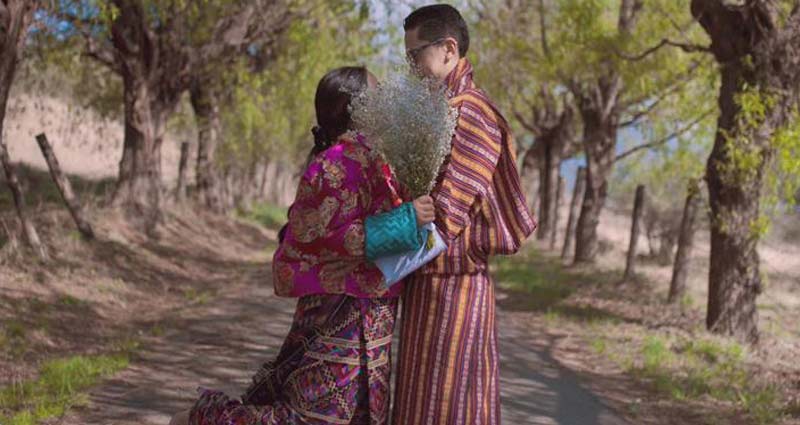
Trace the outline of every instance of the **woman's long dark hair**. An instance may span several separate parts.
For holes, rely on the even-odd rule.
[[[348,107],[353,95],[357,94],[367,88],[368,82],[368,71],[364,66],[357,67],[341,67],[328,72],[320,81],[317,87],[315,98],[315,105],[317,124],[312,130],[314,137],[314,146],[308,156],[308,162],[334,144],[341,135],[352,128],[352,122]]]

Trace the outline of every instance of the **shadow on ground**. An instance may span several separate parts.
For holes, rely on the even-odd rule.
[[[505,295],[498,300],[498,307],[513,312],[536,312],[550,314],[584,322],[601,321],[640,323],[639,319],[627,317],[589,305],[573,304],[565,301],[578,290],[587,287],[597,288],[597,295],[602,297],[604,292],[609,293],[625,283],[620,281],[618,276],[612,272],[596,272],[590,273],[575,267],[563,266],[552,260],[544,258],[530,250],[517,257],[501,258],[494,262],[493,274],[498,285],[502,288]]]
[[[499,316],[499,346],[501,357],[501,393],[502,413],[504,422],[513,424],[560,425],[621,425],[627,423],[618,417],[591,392],[583,387],[575,374],[559,366],[549,353],[556,342],[554,337],[540,335],[534,337],[530,331],[516,326],[503,326],[504,320],[509,313],[501,312]]]
[[[251,376],[261,363],[275,355],[290,326],[294,304],[291,300],[278,299],[270,295],[271,289],[263,285],[245,287],[233,283],[231,288],[208,304],[185,309],[158,323],[166,330],[162,336],[146,338],[140,351],[136,354],[130,367],[91,392],[89,406],[75,410],[61,423],[68,424],[166,424],[173,413],[191,406],[197,386],[220,389],[237,396],[245,390]]]
[[[241,282],[232,282],[211,302],[182,309],[159,323],[167,330],[162,337],[149,337],[130,367],[91,392],[90,406],[74,410],[62,423],[71,425],[86,424],[120,425],[145,424],[166,424],[173,413],[186,408],[193,402],[197,386],[220,389],[237,396],[245,389],[252,374],[261,363],[270,359],[275,355],[291,323],[294,301],[273,297],[271,288],[257,271]],[[533,335],[532,331],[511,319],[512,312],[500,309],[498,321],[501,362],[501,392],[503,421],[511,424],[612,425],[625,423],[579,382],[577,376],[557,364],[549,353],[555,341],[541,335]]]

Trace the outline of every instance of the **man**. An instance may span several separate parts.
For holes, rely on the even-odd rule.
[[[523,195],[516,166],[515,151],[507,123],[483,92],[476,87],[472,78],[472,66],[465,56],[469,47],[469,35],[466,23],[456,9],[447,5],[432,5],[415,10],[404,21],[406,51],[409,61],[424,75],[447,85],[451,96],[450,102],[460,112],[451,152],[432,194],[436,208],[437,226],[448,242],[448,250],[409,279],[403,296],[402,325],[393,421],[394,425],[500,424],[500,416],[494,286],[488,274],[487,260],[490,255],[515,253],[536,227]]]

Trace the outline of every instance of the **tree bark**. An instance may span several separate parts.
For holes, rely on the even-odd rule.
[[[254,203],[258,201],[260,197],[258,192],[261,173],[261,162],[257,160],[252,160],[247,168],[242,168],[240,176],[240,181],[238,185],[239,199],[237,203],[237,208],[246,211],[250,211]]]
[[[641,221],[645,198],[645,188],[642,184],[637,187],[635,196],[630,239],[626,262],[626,267],[624,273],[624,279],[628,280],[633,277],[635,270],[636,252],[638,241],[641,231]]]
[[[735,122],[738,108],[734,99],[738,91],[739,73],[732,70],[730,66],[723,74],[720,100],[721,114],[719,121],[719,130],[706,166],[706,181],[708,188],[711,213],[711,246],[709,276],[709,293],[706,325],[713,332],[736,336],[744,340],[754,342],[758,340],[756,300],[762,289],[757,248],[757,238],[753,236],[752,226],[759,217],[759,203],[762,170],[748,182],[733,182],[725,176],[726,172],[724,168],[730,161],[726,146],[729,137],[737,137]]]
[[[138,78],[130,78],[125,81],[125,115],[123,153],[119,168],[118,180],[112,199],[112,204],[124,208],[129,218],[141,220],[147,233],[151,232],[162,219],[161,202],[163,189],[162,185],[161,150],[164,133],[164,124],[167,118],[166,107],[152,105],[157,101],[151,98],[150,92]]]
[[[563,160],[576,154],[578,146],[574,137],[574,106],[565,94],[558,95],[545,83],[539,87],[540,102],[530,106],[530,120],[515,110],[515,115],[522,126],[534,136],[534,143],[524,155],[522,165],[522,174],[531,205],[528,205],[532,211],[538,211],[539,225],[537,229],[537,238],[542,241],[550,237],[557,213],[555,202],[557,196],[559,171]],[[536,173],[538,178],[533,177]]]
[[[524,155],[520,172],[524,191],[529,204],[528,207],[530,211],[538,211],[540,192],[540,184],[539,167],[538,163],[540,160],[538,156],[534,145],[526,151]]]
[[[277,161],[269,161],[266,168],[264,177],[265,183],[264,195],[266,200],[270,202],[277,202],[278,196],[278,185],[279,169]]]
[[[1,135],[0,138],[0,160],[3,166],[6,178],[6,183],[12,194],[18,218],[22,224],[22,228],[25,240],[38,256],[42,260],[48,260],[48,255],[40,239],[37,231],[27,211],[24,194],[20,184],[13,165],[10,160],[8,153]]]
[[[694,234],[696,230],[696,215],[701,199],[697,180],[691,180],[688,186],[687,195],[679,232],[678,246],[674,261],[673,270],[668,297],[668,303],[675,303],[682,299],[686,291],[686,283],[689,271],[689,265],[693,249]]]
[[[659,249],[656,257],[657,259],[657,263],[662,266],[667,266],[673,262],[673,252],[677,241],[679,229],[677,232],[671,227],[665,227],[662,231],[662,233],[659,238]]]
[[[259,177],[259,182],[258,195],[262,200],[268,200],[267,187],[267,181],[269,173],[270,161],[265,159],[262,163],[261,170],[261,174]]]
[[[219,191],[218,179],[214,162],[215,151],[218,145],[221,126],[219,111],[219,93],[210,81],[197,81],[192,84],[190,92],[191,103],[194,111],[198,128],[198,151],[196,167],[196,174],[197,198],[199,202],[214,211],[220,212],[222,208]]]
[[[556,245],[557,236],[558,220],[560,208],[561,200],[564,192],[565,180],[562,176],[558,175],[558,188],[554,203],[555,207],[553,208],[554,212],[554,216],[552,221],[552,225],[550,241],[550,248],[551,250],[555,249]]]
[[[0,157],[6,178],[6,183],[12,195],[19,220],[27,243],[42,260],[47,260],[48,256],[34,225],[27,212],[24,194],[3,138],[3,130],[8,98],[16,70],[17,64],[21,57],[27,30],[32,18],[35,2],[27,0],[10,0],[0,3]]]
[[[598,240],[597,229],[599,218],[606,201],[608,189],[608,180],[611,176],[616,158],[615,151],[621,116],[626,107],[621,100],[626,92],[622,73],[612,60],[594,76],[587,81],[568,81],[569,87],[576,99],[583,123],[583,146],[587,161],[587,183],[576,232],[575,255],[575,263],[594,262],[598,249]],[[644,0],[621,0],[616,33],[622,38],[630,38],[644,4]]]
[[[543,158],[540,162],[539,211],[539,222],[540,226],[537,231],[537,239],[541,240],[545,240],[550,236],[556,214],[555,207],[555,200],[557,195],[558,185],[558,173],[560,160],[555,157],[554,147],[555,141],[544,139],[541,141],[543,148]]]
[[[602,110],[585,104],[581,109],[584,122],[584,138],[583,142],[587,160],[587,175],[583,201],[576,228],[575,247],[575,263],[593,262],[598,250],[598,242],[597,227],[599,223],[599,218],[606,201],[608,192],[608,180],[612,174],[615,157],[614,148],[616,144],[618,127],[618,114],[606,115]]]
[[[691,12],[711,38],[711,50],[721,69],[721,82],[719,99],[720,115],[714,145],[706,165],[706,176],[711,214],[711,249],[709,275],[709,293],[706,323],[708,329],[716,333],[733,336],[746,342],[755,342],[759,339],[756,300],[762,289],[757,246],[760,235],[757,229],[760,224],[760,196],[769,159],[775,155],[773,136],[776,130],[787,124],[797,106],[800,82],[800,7],[796,7],[783,18],[771,2],[748,1],[741,5],[729,4],[720,0],[691,0]],[[737,100],[747,93],[771,99],[763,102],[763,110],[756,114],[751,111],[743,111]],[[743,155],[753,159],[745,164],[735,158]]]
[[[537,230],[537,239],[544,240],[550,238],[557,219],[557,201],[559,186],[560,167],[564,159],[575,154],[571,125],[573,125],[573,111],[571,107],[565,106],[560,115],[552,111],[546,114],[551,117],[543,121],[549,121],[549,124],[540,124],[540,133],[537,137],[531,153],[537,157],[537,164],[539,168],[539,226]]]
[[[161,148],[166,121],[177,106],[183,92],[190,89],[192,81],[200,74],[226,66],[243,56],[259,55],[261,63],[271,57],[268,53],[280,34],[287,29],[293,15],[286,2],[241,2],[232,5],[220,16],[212,16],[204,12],[217,13],[215,8],[186,8],[169,6],[161,7],[134,0],[114,0],[115,11],[110,27],[98,32],[98,20],[87,18],[70,7],[58,7],[58,16],[71,23],[79,34],[86,39],[85,53],[121,76],[124,85],[125,131],[123,154],[120,164],[119,177],[112,200],[112,205],[123,206],[130,217],[143,220],[149,234],[161,220],[160,204],[163,190],[161,179]],[[196,37],[198,29],[206,31],[206,37]],[[200,158],[211,158],[207,149]],[[203,193],[212,193],[203,182]],[[209,175],[201,169],[200,176]]]
[[[573,191],[568,220],[564,238],[564,244],[562,249],[561,258],[566,259],[570,250],[571,252],[575,236],[577,217],[579,213],[580,202],[583,198],[583,194],[586,183],[586,167],[579,167],[576,176],[576,180],[575,187]]]
[[[181,145],[181,150],[179,164],[177,181],[175,193],[175,197],[178,202],[183,202],[186,197],[186,169],[188,161],[190,143],[185,141]]]
[[[95,235],[91,225],[84,217],[81,204],[75,195],[69,180],[62,171],[52,148],[45,134],[43,133],[36,136],[36,140],[48,165],[49,171],[79,231],[84,238],[88,240],[94,239]]]
[[[219,187],[220,185],[220,200],[221,210],[224,212],[228,211],[235,206],[235,201],[232,189],[233,186],[234,172],[231,166],[226,166],[220,175],[221,177]]]
[[[124,209],[128,217],[137,221],[141,220],[147,233],[151,233],[161,220],[161,199],[163,190],[161,179],[161,148],[167,119],[177,103],[181,89],[179,75],[185,61],[184,53],[167,51],[159,36],[150,29],[147,16],[141,3],[126,0],[118,2],[117,6],[119,10],[110,27],[112,52],[107,52],[107,65],[121,76],[123,82],[124,128],[123,154],[120,162],[118,178],[111,204]]]

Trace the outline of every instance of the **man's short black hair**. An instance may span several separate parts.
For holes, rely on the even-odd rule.
[[[465,21],[456,8],[446,4],[436,4],[422,7],[413,11],[404,21],[404,30],[407,32],[414,29],[419,29],[419,38],[426,41],[431,42],[441,38],[452,37],[458,42],[460,58],[466,56],[469,46],[469,32]]]

